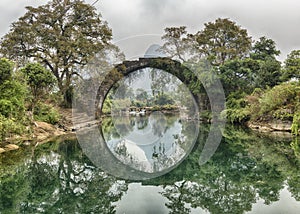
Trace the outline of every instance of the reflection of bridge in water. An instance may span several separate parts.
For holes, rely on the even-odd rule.
[[[197,76],[185,66],[179,62],[168,58],[157,57],[159,58],[139,58],[139,60],[131,61],[125,61],[122,63],[115,66],[115,68],[110,71],[105,77],[105,78],[100,85],[97,91],[96,99],[95,104],[95,115],[98,119],[102,114],[102,108],[106,97],[113,86],[116,83],[124,77],[132,73],[141,69],[148,68],[153,68],[162,70],[175,76],[186,85],[189,90],[192,91],[189,83],[193,80],[197,80]],[[199,106],[198,96],[192,93],[193,97]]]

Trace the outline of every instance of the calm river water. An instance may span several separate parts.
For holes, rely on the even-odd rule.
[[[90,146],[94,150],[101,148],[101,152],[96,150],[93,157],[87,149],[87,145],[80,142],[85,138],[59,140],[34,147],[25,147],[19,150],[6,153],[0,155],[0,213],[102,213],[138,214],[163,213],[209,213],[220,214],[225,213],[232,214],[237,213],[296,214],[300,212],[300,151],[297,139],[274,135],[258,133],[239,127],[228,126],[223,132],[223,139],[216,152],[206,164],[199,166],[198,161],[209,130],[208,126],[200,124],[199,129],[175,116],[162,116],[158,114],[153,116],[122,118],[107,118],[103,121],[102,126],[97,128],[102,140]],[[98,147],[101,142],[107,145]],[[133,180],[129,178],[136,175]],[[91,132],[86,135],[91,136]],[[118,162],[117,166],[113,165]]]

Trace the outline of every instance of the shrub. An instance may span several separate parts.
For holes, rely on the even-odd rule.
[[[26,126],[22,123],[22,121],[12,118],[12,119],[6,117],[0,114],[0,140],[2,141],[7,137],[11,136],[13,134],[20,134],[24,133],[25,129]]]
[[[51,124],[55,124],[59,122],[60,118],[60,114],[58,112],[53,106],[44,104],[42,103],[38,103],[35,108],[34,113],[34,119],[38,121],[46,122]]]
[[[246,95],[239,95],[231,94],[233,95],[228,97],[228,101],[226,103],[227,109],[224,110],[221,115],[222,118],[227,120],[232,123],[244,123],[250,119],[250,109],[247,101],[246,98],[243,97]]]
[[[1,85],[4,81],[9,80],[11,79],[13,68],[13,63],[7,59],[3,58],[1,58],[0,61],[0,83]]]
[[[296,113],[293,118],[293,120],[291,130],[292,134],[297,135],[295,136],[299,135],[300,123],[300,113]]]
[[[293,83],[286,83],[276,86],[265,93],[262,96],[260,100],[260,114],[262,115],[271,112],[284,106],[288,104],[289,103],[294,102],[297,95],[300,91],[300,87]]]

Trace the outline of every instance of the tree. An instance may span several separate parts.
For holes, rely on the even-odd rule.
[[[137,100],[145,102],[148,98],[148,93],[142,88],[138,88],[136,91],[137,95],[136,93],[136,98]]]
[[[266,37],[260,37],[259,40],[255,42],[252,49],[251,58],[255,59],[256,60],[264,60],[271,57],[272,58],[274,58],[280,54],[280,52],[281,51],[277,50],[275,41],[271,39],[267,39]]]
[[[212,64],[217,66],[221,65],[225,63],[225,61],[243,57],[247,56],[251,48],[251,38],[252,37],[248,36],[247,30],[243,29],[234,22],[226,18],[224,19],[219,18],[214,22],[209,22],[205,24],[205,28],[193,35],[195,42],[195,48],[198,49],[199,54],[206,56],[210,60]]]
[[[10,61],[6,59],[0,59],[0,142],[12,134],[20,134],[24,132],[25,126],[28,121],[25,115],[25,100],[27,93],[26,87],[22,82],[18,80],[13,72],[14,64]]]
[[[283,76],[284,79],[287,80],[291,78],[295,78],[299,79],[300,77],[300,50],[293,50],[288,56],[284,63]]]
[[[25,61],[34,60],[46,65],[51,71],[57,79],[58,86],[62,95],[66,95],[72,82],[73,77],[80,74],[76,68],[81,67],[87,64],[92,56],[102,50],[108,43],[111,39],[111,31],[107,25],[107,23],[102,21],[100,15],[96,13],[96,9],[93,6],[86,4],[81,0],[54,0],[44,5],[36,8],[30,7],[26,7],[27,11],[24,16],[20,17],[19,20],[12,24],[10,32],[3,37],[1,41],[1,52],[7,57]]]
[[[14,78],[13,73],[13,62],[10,61],[6,59],[1,59],[0,62],[0,74],[1,72],[0,81],[0,115],[2,115],[6,117],[7,118],[13,118],[20,119],[20,118],[24,112],[25,108],[25,101],[26,93],[27,93],[26,89],[22,83]]]
[[[166,54],[172,58],[174,58],[184,62],[185,60],[186,62],[186,56],[185,56],[188,49],[188,41],[186,28],[185,26],[181,26],[179,27],[175,27],[165,28],[165,33],[162,37],[162,38],[165,42],[162,48],[162,49]]]
[[[0,60],[0,84],[3,84],[5,81],[10,79],[12,75],[13,67],[13,63],[8,60],[8,59],[3,58],[1,59]]]
[[[281,51],[277,50],[275,41],[271,39],[267,39],[266,37],[261,37],[259,40],[254,43],[250,57],[258,62],[260,66],[259,65],[259,70],[255,72],[256,78],[255,77],[256,87],[265,88],[266,88],[266,86],[272,87],[280,83],[281,81],[281,63],[275,58],[281,53],[279,52]]]
[[[155,99],[154,103],[157,105],[173,105],[175,102],[169,94],[159,94],[159,95],[155,97]]]
[[[30,63],[20,70],[25,74],[27,81],[27,82],[31,90],[31,93],[33,97],[32,100],[32,110],[34,113],[34,108],[36,103],[37,103],[42,99],[45,94],[49,92],[51,88],[52,88],[55,81],[54,77],[51,72],[41,65],[42,64],[36,63]]]
[[[254,80],[256,72],[258,71],[260,67],[259,63],[255,60],[248,58],[244,58],[246,59],[238,59],[230,60],[226,62],[221,66],[219,68],[219,76],[221,80],[226,94],[228,95],[231,93],[235,93],[235,92],[241,95],[243,92],[250,93],[252,92],[255,86],[255,84]]]
[[[272,87],[273,87],[281,83],[282,82],[281,73],[281,64],[278,60],[270,58],[262,61],[259,61],[260,67],[260,68],[257,72],[255,81],[256,83],[256,87],[261,88],[266,88],[267,86]]]

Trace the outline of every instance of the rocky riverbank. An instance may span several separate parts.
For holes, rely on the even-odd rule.
[[[248,121],[247,126],[252,129],[257,130],[264,132],[279,132],[277,131],[284,132],[291,132],[292,122],[288,121],[273,120],[275,121],[257,122],[249,122]]]
[[[0,144],[0,154],[5,152],[19,149],[23,145],[29,145],[36,146],[55,139],[60,138],[64,136],[75,136],[75,131],[96,125],[100,124],[101,120],[95,120],[91,117],[90,117],[83,113],[78,113],[72,114],[72,109],[60,109],[61,119],[58,124],[54,125],[44,122],[34,121],[32,128],[33,132],[29,135],[16,136],[12,136],[5,141],[5,142]],[[73,123],[75,120],[75,126]]]

